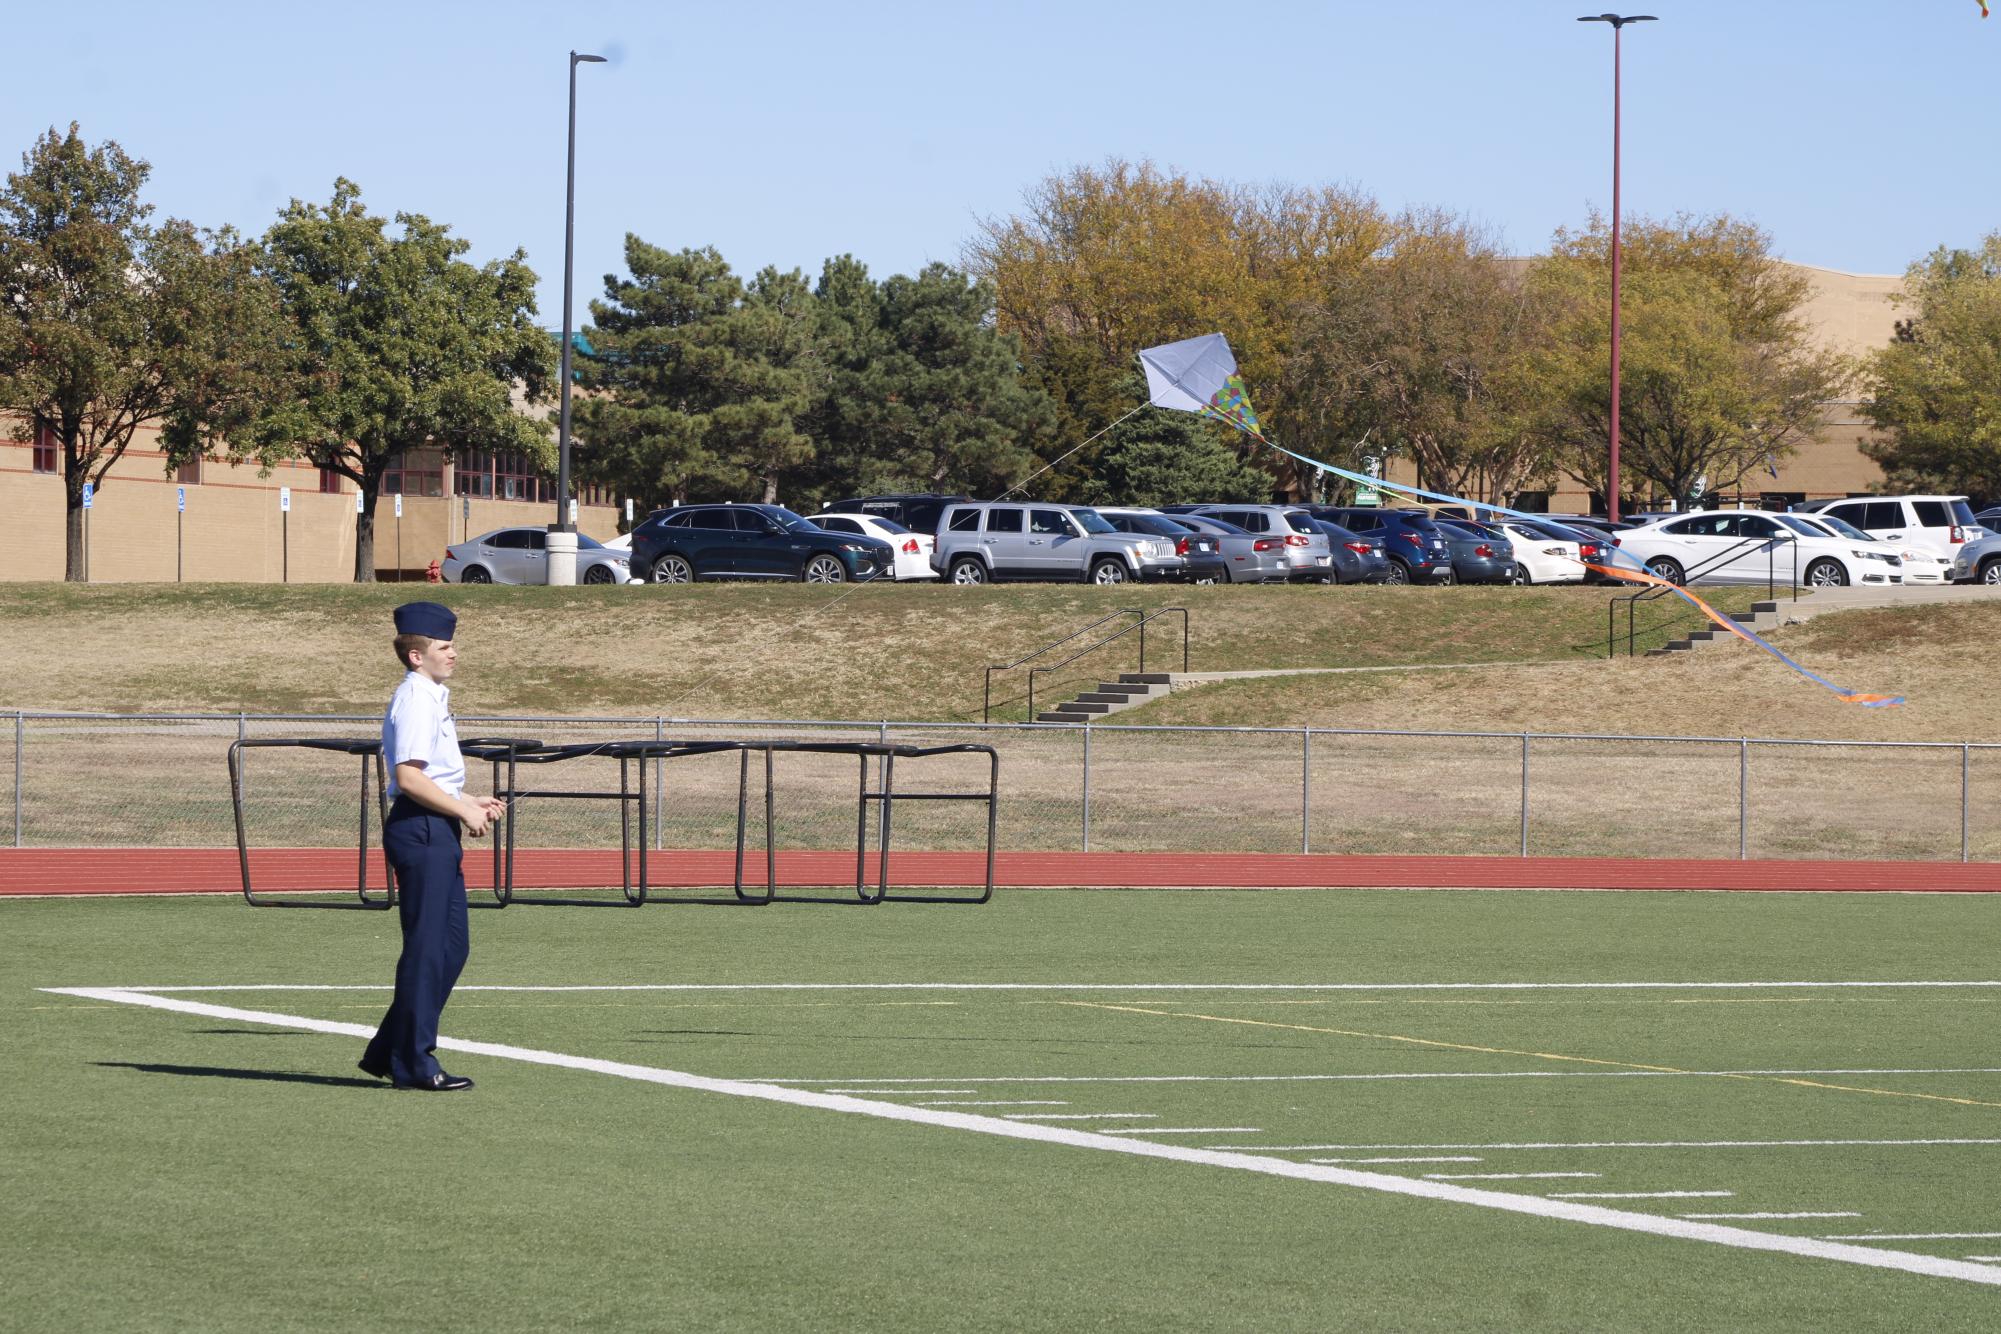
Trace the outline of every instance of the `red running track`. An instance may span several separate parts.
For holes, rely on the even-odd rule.
[[[1635,890],[1792,890],[1858,892],[1990,892],[2001,888],[2001,863],[1438,856],[1367,856],[1230,853],[1002,852],[996,859],[996,884],[1001,887],[1346,887]],[[40,895],[239,893],[242,881],[234,849],[0,849],[0,896]],[[353,849],[261,849],[251,853],[253,881],[259,891],[353,890],[357,863]],[[516,886],[525,889],[618,885],[618,854],[592,850],[524,850],[516,854]],[[960,887],[982,883],[985,858],[968,852],[891,853],[892,886]],[[727,850],[671,850],[649,853],[649,882],[659,888],[727,886],[733,877],[734,854]],[[852,852],[798,851],[777,854],[777,879],[785,887],[852,885],[855,865]],[[475,845],[464,859],[470,887],[491,888],[491,860]],[[746,859],[746,878],[753,886],[764,879],[763,856]],[[383,871],[379,852],[370,861],[370,884],[380,889]]]

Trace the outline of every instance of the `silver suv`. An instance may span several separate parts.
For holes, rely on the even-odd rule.
[[[1184,563],[1171,540],[1119,532],[1089,508],[1048,504],[977,502],[950,505],[940,517],[931,566],[954,584],[978,584],[1000,579],[1078,580],[1109,585],[1143,579],[1177,577]]]

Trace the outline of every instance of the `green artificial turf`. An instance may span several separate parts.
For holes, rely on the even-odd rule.
[[[2001,1291],[1969,1283],[1643,1235],[1362,1190],[797,1107],[483,1056],[444,1054],[480,1087],[448,1098],[393,1092],[353,1071],[358,1039],[49,994],[45,987],[383,983],[397,944],[391,915],[252,909],[229,899],[0,901],[1,1327],[236,1330],[422,1327],[481,1329],[1982,1329],[1994,1326]],[[987,907],[551,909],[475,912],[468,986],[1037,981],[1062,990],[461,991],[444,1016],[448,1035],[714,1076],[853,1090],[883,1102],[992,1101],[982,1115],[1136,1114],[1130,1127],[1251,1129],[1160,1139],[1284,1157],[1459,1156],[1479,1163],[1368,1165],[1391,1174],[1576,1171],[1597,1176],[1468,1182],[1510,1192],[1703,1190],[1732,1195],[1607,1202],[1636,1212],[1823,1211],[1860,1217],[1741,1223],[1786,1234],[2001,1233],[1993,1144],[1655,1148],[1290,1150],[1286,1146],[1794,1140],[2001,1139],[1994,988],[1192,991],[1166,984],[1257,983],[1987,981],[1997,904],[1984,897],[1525,893],[1007,891]],[[194,1001],[362,1024],[378,1018],[386,991],[186,992]],[[1170,1081],[1160,1076],[1411,1075],[1479,1072],[1504,1078]],[[2001,1253],[2000,1238],[1879,1243],[1942,1257]]]

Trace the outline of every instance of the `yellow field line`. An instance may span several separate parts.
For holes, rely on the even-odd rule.
[[[1060,1004],[1161,1017],[1169,1017],[1399,1042],[1429,1047],[1485,1054],[1501,1054],[1553,1061],[1608,1066],[1618,1068],[1760,1082],[1772,1082],[1819,1089],[1942,1102],[1975,1107],[2001,1107],[2001,1102],[1987,1101],[1924,1093],[1835,1084],[1792,1077],[1694,1071],[1672,1066],[1436,1040],[1419,1037],[1137,1007],[1098,1002],[1068,1001]]]

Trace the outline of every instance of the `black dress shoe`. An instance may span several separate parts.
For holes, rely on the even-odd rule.
[[[396,1082],[395,1087],[399,1089],[426,1091],[456,1091],[474,1088],[474,1081],[466,1077],[456,1076],[440,1071],[426,1080],[410,1083]]]
[[[390,1074],[390,1068],[386,1062],[371,1062],[365,1055],[357,1064],[357,1068],[367,1075],[376,1078],[388,1078]]]

